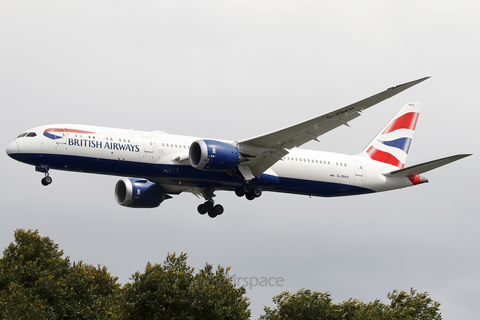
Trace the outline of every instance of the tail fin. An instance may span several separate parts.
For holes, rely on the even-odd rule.
[[[362,153],[374,160],[396,166],[401,169],[404,168],[410,146],[416,126],[420,111],[421,103],[407,103],[402,108],[393,118],[371,142],[363,151]]]

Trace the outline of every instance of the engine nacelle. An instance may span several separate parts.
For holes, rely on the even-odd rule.
[[[222,171],[235,170],[240,162],[241,157],[238,149],[234,146],[223,142],[212,140],[198,140],[193,142],[189,151],[189,158],[191,165],[197,169],[202,170]]]
[[[135,208],[151,208],[158,207],[165,198],[165,194],[161,186],[145,179],[139,179],[125,178],[117,181],[115,188],[115,196],[117,203],[123,206]]]

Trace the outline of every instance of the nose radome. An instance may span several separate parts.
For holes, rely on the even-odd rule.
[[[16,159],[18,156],[18,145],[16,141],[14,141],[10,143],[6,150],[6,152],[11,158]]]

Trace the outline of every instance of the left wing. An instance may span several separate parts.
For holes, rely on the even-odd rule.
[[[241,172],[247,180],[251,180],[255,176],[259,176],[284,156],[289,153],[287,150],[300,146],[312,140],[316,140],[320,136],[342,125],[348,125],[348,122],[360,116],[362,111],[403,91],[415,85],[428,79],[430,77],[426,77],[390,88],[377,94],[347,106],[326,114],[283,129],[260,136],[237,142],[237,147],[242,155],[249,160],[238,165]]]

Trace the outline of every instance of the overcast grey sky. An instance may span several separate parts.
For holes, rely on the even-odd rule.
[[[331,293],[336,303],[352,297],[368,302],[377,298],[387,301],[386,294],[395,289],[429,291],[433,299],[441,302],[444,319],[477,319],[480,279],[478,186],[479,112],[480,3],[476,1],[50,1],[0,1],[0,105],[3,111],[1,143],[5,148],[19,134],[34,126],[56,123],[77,123],[237,140],[244,139],[296,123],[370,96],[391,86],[429,75],[430,79],[370,109],[350,124],[321,137],[322,143],[309,143],[306,148],[350,154],[359,153],[406,101],[421,101],[423,105],[407,166],[459,153],[474,153],[472,157],[425,174],[431,183],[405,189],[370,195],[332,199],[268,193],[251,202],[230,193],[218,192],[216,199],[227,211],[215,220],[195,212],[200,200],[188,193],[176,196],[156,209],[138,210],[117,206],[113,193],[116,177],[52,171],[53,184],[44,188],[34,168],[11,160],[5,153],[0,159],[2,173],[0,243],[2,250],[12,241],[15,228],[38,229],[42,235],[51,237],[75,261],[104,265],[125,284],[136,270],[143,270],[147,262],[161,263],[168,252],[187,252],[190,264],[199,270],[206,262],[231,267],[236,277],[283,277],[282,287],[256,287],[247,291],[254,319],[260,315],[264,305],[272,306],[271,297],[285,290],[295,292],[302,288]]]

